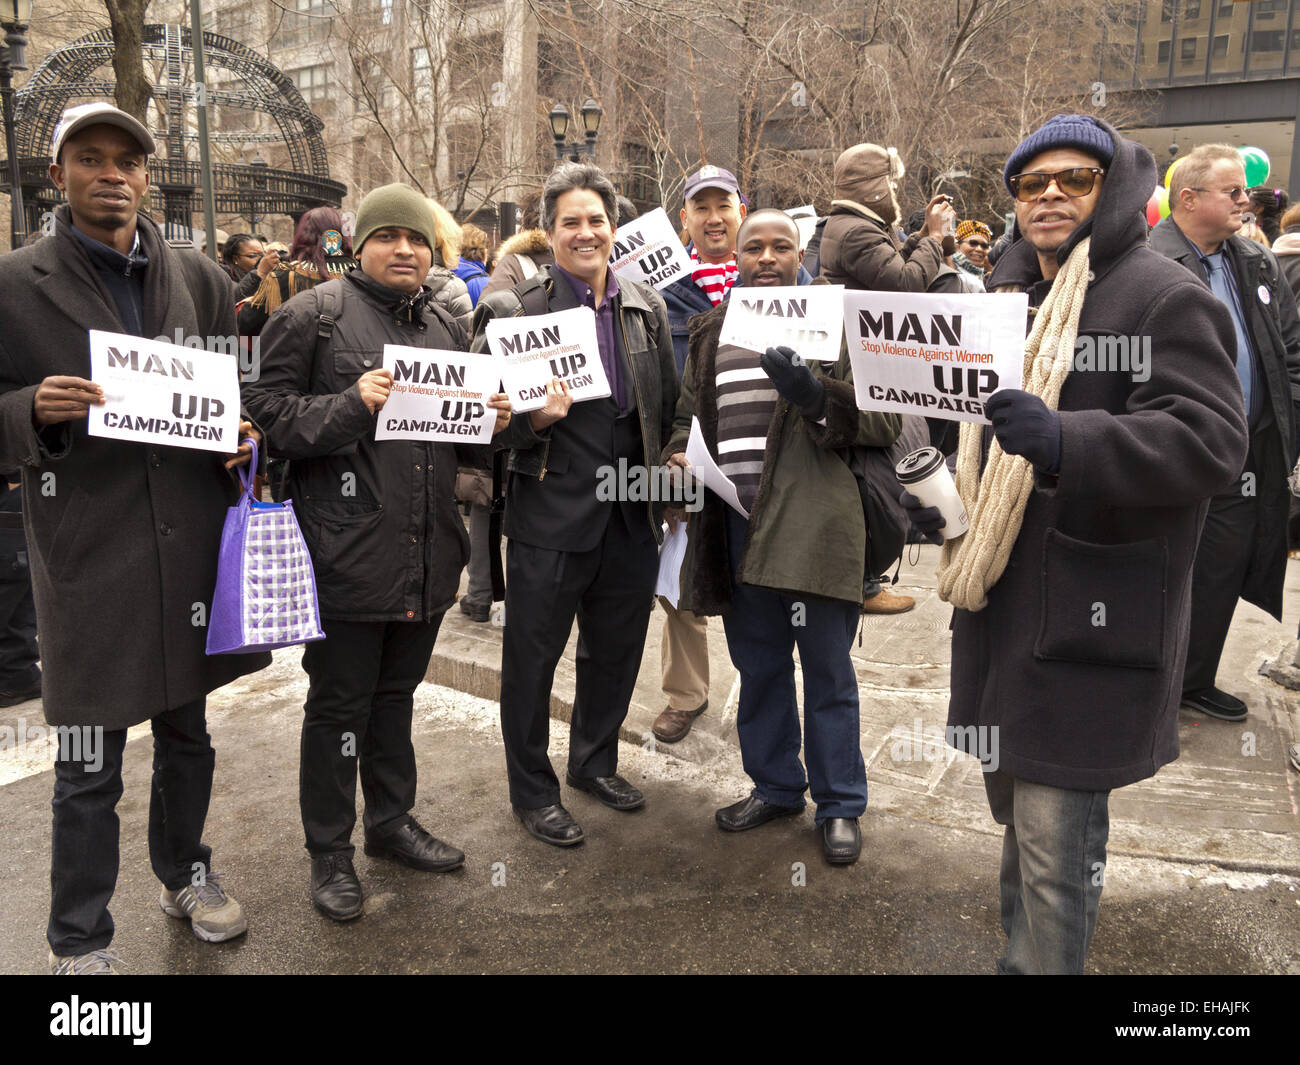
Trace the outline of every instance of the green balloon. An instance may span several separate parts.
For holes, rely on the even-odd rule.
[[[1244,147],[1239,150],[1245,172],[1247,187],[1253,187],[1261,185],[1267,180],[1270,172],[1270,161],[1268,156],[1262,149],[1255,147]]]

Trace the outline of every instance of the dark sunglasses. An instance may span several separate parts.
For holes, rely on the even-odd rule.
[[[986,242],[968,239],[962,243],[968,244],[971,248],[977,248],[986,250],[991,246]]]
[[[1044,194],[1050,185],[1055,183],[1063,194],[1071,198],[1082,197],[1092,192],[1097,176],[1105,173],[1104,169],[1093,167],[1077,167],[1051,173],[1043,172],[1027,172],[1009,178],[1010,187],[1018,200],[1022,202],[1031,202]]]

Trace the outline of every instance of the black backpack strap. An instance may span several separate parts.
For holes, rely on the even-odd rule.
[[[327,282],[319,288],[317,293],[321,309],[318,321],[317,336],[313,354],[314,359],[319,357],[322,346],[328,344],[332,336],[340,311],[340,302],[336,292]]]

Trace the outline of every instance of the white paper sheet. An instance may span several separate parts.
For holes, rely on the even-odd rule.
[[[686,457],[691,466],[691,472],[707,488],[715,492],[730,506],[747,519],[750,515],[740,504],[735,484],[720,470],[708,450],[697,418],[693,417],[686,453]]]
[[[659,553],[659,566],[655,594],[665,597],[674,608],[678,607],[680,596],[680,573],[687,545],[687,527],[685,522],[679,522],[675,532],[667,532]]]

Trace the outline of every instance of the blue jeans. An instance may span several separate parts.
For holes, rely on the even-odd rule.
[[[732,607],[723,618],[729,652],[741,680],[737,725],[744,769],[755,783],[754,794],[768,804],[803,807],[803,792],[810,789],[819,825],[829,818],[857,818],[866,810],[867,784],[860,744],[858,685],[849,651],[861,610],[860,603],[807,597],[802,599],[734,582],[748,522],[728,507],[727,524],[732,575]],[[807,776],[799,758],[801,735],[794,680],[793,649],[798,646],[804,680],[804,737]]]
[[[1000,877],[1002,926],[1010,939],[1005,957],[997,962],[1000,974],[1081,974],[1096,924],[1106,857],[1109,791],[1076,791],[1029,782],[1000,771],[982,774],[993,819],[1005,827]]]

